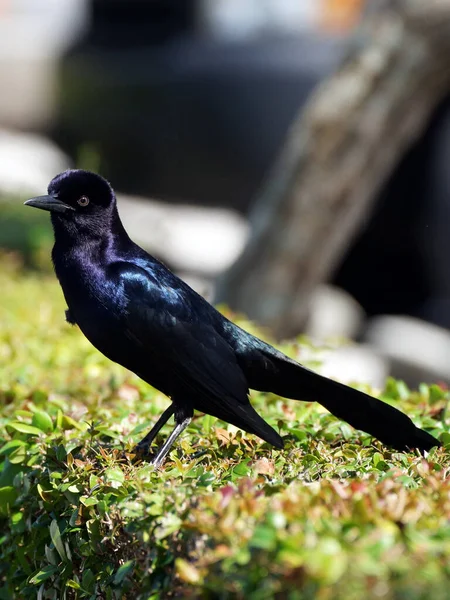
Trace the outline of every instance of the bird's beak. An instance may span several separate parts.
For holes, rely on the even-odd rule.
[[[64,203],[56,197],[49,195],[44,195],[38,197],[32,198],[26,201],[24,204],[30,206],[38,208],[44,210],[52,212],[60,212],[62,213],[75,210],[72,206]]]

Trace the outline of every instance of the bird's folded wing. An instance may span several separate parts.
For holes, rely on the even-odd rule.
[[[127,269],[120,274],[121,283],[128,300],[124,322],[126,335],[142,348],[149,356],[149,361],[154,362],[170,374],[174,382],[174,388],[182,390],[196,401],[209,405],[211,414],[220,412],[225,417],[230,409],[233,413],[242,405],[248,404],[248,386],[244,375],[238,364],[233,350],[206,319],[200,319],[195,312],[190,310],[190,298],[183,298],[183,290],[172,290],[165,287],[146,274],[145,270],[137,269]]]

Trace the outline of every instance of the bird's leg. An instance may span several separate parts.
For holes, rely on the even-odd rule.
[[[175,407],[173,402],[163,413],[153,427],[147,434],[135,447],[133,451],[134,452],[142,454],[148,454],[148,451],[154,439],[161,429],[175,412]]]
[[[163,463],[166,456],[170,450],[174,442],[190,423],[192,419],[192,416],[184,418],[184,420],[176,424],[175,428],[161,448],[160,448],[155,456],[151,462],[157,470]]]

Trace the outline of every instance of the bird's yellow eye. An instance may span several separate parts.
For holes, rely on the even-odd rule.
[[[77,202],[80,206],[84,207],[88,205],[90,201],[88,197],[86,196],[81,196],[77,201]]]

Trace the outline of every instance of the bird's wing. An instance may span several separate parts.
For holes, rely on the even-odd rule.
[[[181,405],[185,403],[198,410],[217,417],[258,436],[279,448],[283,447],[283,441],[277,432],[258,415],[249,402],[247,380],[237,361],[234,350],[213,326],[213,308],[185,284],[165,269],[160,269],[156,274],[151,270],[120,262],[114,267],[117,286],[127,299],[122,318],[125,335],[148,357],[149,371],[156,370],[161,381],[165,382],[165,393],[169,394],[174,402]]]
[[[207,315],[200,314],[191,306],[190,289],[183,286],[179,288],[165,285],[145,269],[128,265],[119,269],[119,280],[127,300],[124,320],[125,334],[148,355],[149,361],[165,371],[175,384],[174,388],[182,390],[193,400],[200,400],[202,405],[207,401],[213,410],[203,409],[212,414],[225,411],[228,407],[234,411],[240,405],[248,404],[248,387],[246,379],[236,360],[234,351],[207,320]]]

